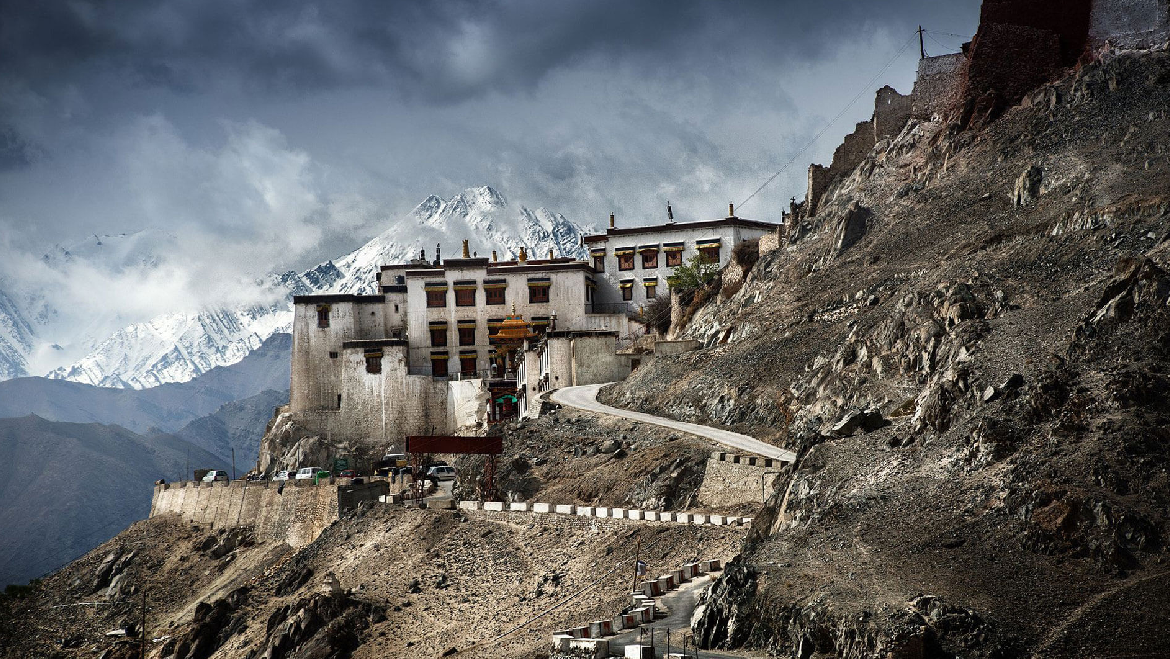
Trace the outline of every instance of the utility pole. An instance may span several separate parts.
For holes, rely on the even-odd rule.
[[[147,635],[146,624],[147,620],[146,616],[147,598],[147,590],[144,583],[142,590],[141,630],[140,659],[145,659],[146,655],[146,643]]]
[[[920,42],[920,59],[925,59],[926,57],[924,46],[924,31],[921,25],[920,25],[917,30]]]
[[[636,549],[635,560],[633,566],[633,578],[631,592],[637,592],[637,587],[638,571],[640,559],[640,537],[636,545]]]
[[[189,446],[187,450],[186,469],[182,480],[186,480],[187,475],[191,474],[190,461],[190,449]]]
[[[232,480],[236,480],[236,472],[235,453],[234,446],[231,450],[232,462]]]

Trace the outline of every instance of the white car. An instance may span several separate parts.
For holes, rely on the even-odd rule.
[[[450,466],[441,465],[429,468],[426,473],[426,477],[433,480],[454,480],[456,477],[456,470]]]
[[[289,480],[290,476],[290,472],[286,470],[276,472],[271,479],[273,481],[285,481]]]
[[[323,470],[318,467],[301,467],[296,473],[295,480],[313,480],[316,476],[318,472]]]
[[[220,470],[209,470],[202,479],[203,482],[228,481],[229,477],[226,471]]]

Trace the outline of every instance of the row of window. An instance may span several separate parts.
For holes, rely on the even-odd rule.
[[[623,251],[616,254],[619,271],[629,271],[635,269],[635,250]],[[655,249],[641,251],[641,268],[646,269],[654,269],[659,267],[659,251]],[[698,251],[703,260],[716,263],[720,261],[720,246],[701,246]],[[680,249],[666,252],[665,267],[674,267],[681,266],[683,262],[683,253]],[[593,259],[595,272],[605,272],[605,254],[594,254]]]
[[[549,302],[550,285],[546,283],[541,285],[528,285],[528,302],[532,304]],[[455,288],[455,307],[469,307],[476,306],[476,290],[472,288]],[[448,298],[446,289],[440,289],[426,290],[427,308],[446,307]],[[490,305],[502,305],[506,304],[504,287],[485,289],[485,304]]]
[[[621,292],[623,301],[629,301],[633,299],[633,282],[626,281],[620,283]],[[648,300],[655,298],[657,289],[657,281],[653,282],[644,282],[646,298]]]
[[[477,345],[476,336],[477,328],[468,321],[462,321],[456,326],[458,346],[472,346]],[[436,322],[429,327],[430,346],[435,347],[444,347],[448,345],[449,334],[447,324]],[[533,316],[530,326],[534,333],[542,333],[549,327],[550,318],[545,316]],[[505,319],[490,319],[488,323],[489,343],[493,343],[489,337],[498,330],[498,326]]]
[[[445,377],[449,375],[449,360],[447,354],[431,354],[431,368],[432,376],[437,377]],[[465,354],[458,355],[460,366],[460,373],[463,375],[475,375],[477,372],[477,355]]]

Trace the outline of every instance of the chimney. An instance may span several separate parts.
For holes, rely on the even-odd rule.
[[[438,242],[436,245],[436,255],[433,264],[436,267],[440,266],[441,262],[440,249],[441,251],[441,246]]]
[[[519,251],[519,255],[518,260],[519,263],[527,263],[527,255],[526,248],[522,246]]]
[[[667,208],[668,216],[668,223],[673,223],[674,219],[672,209],[670,204],[668,200]]]
[[[554,252],[552,248],[549,249],[549,254],[548,258],[550,261],[554,259]]]
[[[469,247],[469,242],[466,238],[462,242],[462,258],[466,259],[470,258]]]
[[[728,217],[731,218],[735,218],[734,205],[733,203],[729,203],[729,213]]]
[[[497,250],[492,250],[492,262],[498,262]]]
[[[614,213],[611,213],[609,219],[609,225],[610,229],[615,228],[615,217]]]
[[[420,260],[425,262],[426,261],[425,248],[420,249]]]

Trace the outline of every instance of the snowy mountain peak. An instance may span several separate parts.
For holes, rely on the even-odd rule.
[[[585,257],[579,239],[592,231],[540,206],[534,210],[521,206],[510,207],[503,194],[488,186],[477,186],[445,199],[431,194],[405,216],[387,221],[385,230],[349,254],[301,272],[276,273],[257,285],[261,292],[281,291],[286,298],[279,303],[204,310],[198,314],[169,314],[122,329],[99,343],[94,351],[71,366],[55,370],[48,376],[103,386],[143,388],[165,383],[187,381],[216,366],[236,363],[275,332],[290,332],[292,315],[291,296],[321,293],[375,294],[381,265],[410,261],[425,247],[429,258],[434,258],[434,246],[441,243],[443,257],[458,257],[462,240],[468,239],[470,251],[485,257],[495,249],[503,259],[516,256],[523,245],[533,254],[546,255],[550,249],[558,256]]]

